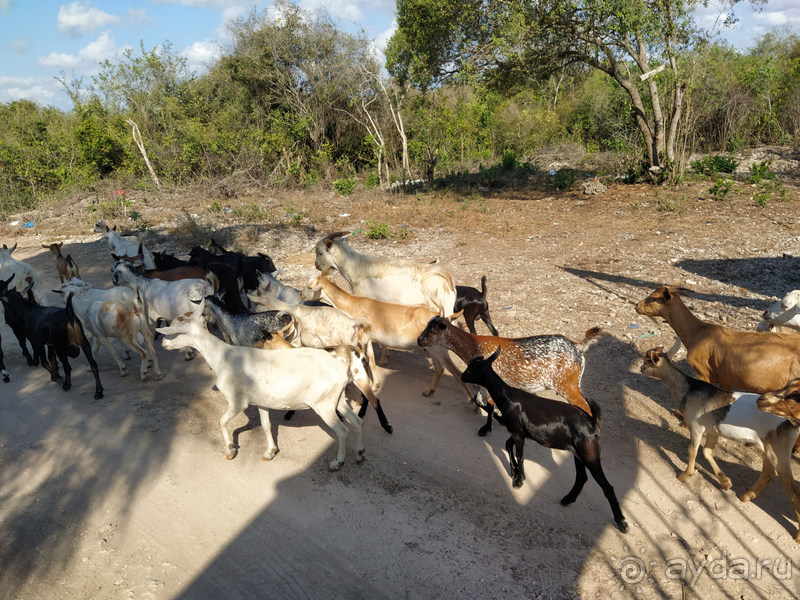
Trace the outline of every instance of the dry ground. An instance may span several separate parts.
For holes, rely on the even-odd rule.
[[[363,230],[349,240],[360,252],[428,260],[438,257],[460,284],[475,285],[487,273],[494,323],[505,337],[559,332],[579,341],[587,328],[601,324],[610,334],[589,349],[583,391],[602,406],[603,463],[632,529],[627,536],[618,532],[600,488],[590,480],[576,503],[566,509],[557,502],[571,487],[575,470],[568,454],[527,444],[525,486],[511,490],[503,429],[497,428],[484,439],[475,435],[484,419],[469,408],[449,375],[430,399],[420,396],[430,377],[422,352],[392,352],[380,397],[395,434],[385,434],[371,410],[365,420],[366,462],[356,465],[350,442],[347,462],[339,473],[326,470],[335,451],[332,435],[312,412],[299,413],[291,422],[272,421],[280,453],[270,464],[259,460],[266,446],[254,412],[233,421],[240,450],[234,461],[225,461],[217,420],[226,406],[205,363],[157,347],[165,380],[140,382],[136,363],[124,380],[103,349],[98,357],[106,398],[92,401],[93,382],[82,358],[75,360],[73,390],[63,393],[41,367],[28,368],[6,324],[0,325],[11,382],[0,389],[0,598],[370,598],[587,598],[797,598],[800,594],[795,516],[784,489],[774,480],[752,504],[736,499],[758,476],[761,460],[753,449],[722,441],[717,449],[718,460],[733,482],[733,490],[722,492],[701,458],[699,473],[685,486],[675,478],[685,465],[688,435],[671,414],[676,404],[662,383],[638,374],[643,350],[673,341],[671,330],[636,315],[632,305],[658,285],[680,280],[697,292],[688,302],[703,319],[751,330],[772,298],[800,286],[800,197],[788,181],[789,201],[757,207],[746,185],[728,202],[709,201],[706,182],[670,188],[613,185],[605,195],[594,197],[524,187],[518,190],[341,198],[325,192],[217,198],[234,212],[208,212],[214,197],[132,194],[141,217],[156,226],[149,245],[184,252],[211,232],[233,246],[268,252],[283,270],[282,280],[299,287],[314,274],[312,247],[324,232]],[[63,240],[87,280],[108,287],[111,256],[90,229],[99,212],[87,209],[94,198],[83,198],[14,218],[37,223],[31,230],[2,223],[2,242],[20,244],[14,256],[31,262],[52,286],[58,283],[53,258],[40,244]],[[408,238],[370,241],[363,234],[371,218]],[[299,228],[285,227],[295,213],[304,213]]]

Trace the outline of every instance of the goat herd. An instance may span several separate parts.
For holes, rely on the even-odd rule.
[[[94,229],[106,239],[114,259],[111,289],[101,290],[81,280],[75,261],[61,255],[61,243],[47,246],[55,256],[65,308],[51,307],[35,269],[10,257],[16,247],[0,249],[0,296],[6,321],[17,338],[29,365],[42,364],[65,391],[71,386],[69,359],[85,353],[96,382],[95,399],[104,396],[95,357],[101,345],[113,356],[123,377],[128,372],[109,339],[116,338],[141,358],[140,376],[144,379],[151,365],[157,380],[162,377],[152,340],[161,333],[165,349],[182,349],[189,361],[197,350],[217,375],[217,387],[229,404],[219,421],[227,458],[235,457],[235,447],[225,425],[250,404],[257,406],[268,444],[262,460],[271,460],[278,451],[270,428],[269,409],[291,411],[312,408],[336,434],[340,443],[331,471],[344,463],[349,421],[355,433],[357,461],[363,460],[362,419],[371,403],[385,432],[393,432],[375,393],[382,387],[371,342],[382,347],[378,366],[387,364],[389,349],[425,348],[433,362],[433,379],[422,395],[432,394],[446,368],[461,386],[467,400],[487,411],[487,422],[477,433],[487,435],[495,418],[512,434],[506,443],[514,488],[525,481],[523,450],[526,437],[546,447],[573,453],[577,479],[561,504],[574,503],[587,479],[586,469],[603,489],[620,532],[629,528],[601,465],[599,438],[600,406],[581,395],[586,348],[603,334],[599,328],[589,329],[578,344],[560,335],[541,335],[514,339],[499,337],[488,312],[486,277],[482,278],[480,290],[454,285],[452,276],[440,265],[373,257],[358,253],[340,239],[348,233],[332,233],[317,243],[315,267],[322,273],[300,291],[277,281],[273,261],[266,255],[249,256],[227,250],[212,240],[209,249],[192,248],[189,262],[145,249],[139,237],[123,235],[100,221]],[[740,332],[698,319],[682,302],[683,288],[660,287],[636,306],[638,314],[666,320],[680,339],[671,351],[648,350],[640,372],[663,380],[678,402],[679,412],[690,433],[688,465],[678,478],[683,483],[694,473],[697,451],[705,432],[704,454],[724,490],[732,485],[715,461],[712,453],[719,436],[754,444],[762,451],[762,475],[739,500],[752,501],[777,472],[790,497],[800,522],[800,493],[792,475],[791,458],[800,434],[800,334],[774,331]],[[792,327],[799,292],[793,292],[764,315],[774,326]],[[699,379],[687,376],[670,362],[681,342],[687,348],[687,359]],[[345,389],[350,382],[362,393],[362,404],[357,415],[345,399]],[[349,294],[326,277],[335,269],[350,286]],[[476,336],[475,319],[483,320],[493,336]],[[551,388],[568,402],[547,399],[535,393]],[[451,351],[468,365],[462,374],[449,355]],[[463,314],[470,332],[451,323]],[[0,348],[0,367],[5,382],[10,381]],[[208,330],[216,325],[225,341]],[[65,370],[62,381],[56,356]]]

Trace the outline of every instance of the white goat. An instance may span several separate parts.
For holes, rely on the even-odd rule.
[[[83,324],[85,331],[92,342],[92,353],[96,358],[100,345],[104,346],[114,359],[120,370],[120,376],[124,377],[128,374],[127,367],[120,359],[109,338],[119,339],[125,346],[139,355],[141,359],[140,375],[142,380],[146,379],[148,367],[148,358],[153,361],[156,381],[162,378],[153,343],[153,335],[147,324],[140,301],[132,302],[124,300],[104,301],[94,300],[82,294],[92,291],[91,287],[62,284],[62,290],[52,290],[62,295],[65,301],[70,292],[74,293],[73,300],[73,310]],[[142,348],[136,339],[138,334],[142,335],[147,351]]]
[[[427,305],[442,315],[447,316],[452,315],[456,297],[455,284],[450,273],[441,266],[434,264],[424,264],[409,260],[373,257],[358,253],[345,243],[335,239],[348,234],[344,232],[337,232],[317,242],[315,266],[326,277],[332,269],[336,269],[348,283],[353,294],[396,304],[415,305]]]
[[[363,421],[354,413],[345,400],[345,389],[354,371],[364,365],[358,360],[352,360],[351,349],[341,348],[338,358],[323,350],[307,348],[267,351],[255,348],[228,345],[207,331],[201,320],[204,301],[190,317],[176,320],[175,324],[157,330],[162,334],[176,336],[162,340],[165,349],[179,349],[186,346],[196,347],[217,376],[216,387],[228,400],[228,408],[219,421],[225,447],[226,457],[230,460],[236,455],[234,445],[226,427],[227,423],[251,404],[258,408],[262,426],[267,439],[267,449],[261,460],[270,461],[278,451],[272,435],[268,409],[290,411],[312,408],[338,436],[339,444],[337,457],[330,465],[330,470],[338,470],[344,462],[348,429],[337,417],[338,409],[353,426],[356,433],[357,462],[363,461]]]
[[[776,326],[765,330],[776,331],[775,327],[787,328],[796,331],[800,331],[800,290],[793,290],[785,295],[780,301],[775,303],[763,313],[762,319],[770,325]],[[759,323],[760,330],[764,330],[762,325]]]
[[[103,234],[102,239],[106,239],[111,253],[119,257],[137,257],[139,253],[141,241],[145,234],[145,232],[132,239],[128,239],[116,231],[116,226],[111,230],[104,221],[100,221],[95,225],[94,232]],[[156,267],[151,253],[143,245],[141,249],[144,258],[143,259],[144,268],[148,270],[154,270]]]
[[[150,331],[154,332],[159,318],[170,322],[177,317],[194,311],[196,307],[192,300],[198,301],[212,293],[211,287],[206,281],[197,279],[187,279],[175,281],[167,281],[156,279],[149,279],[139,273],[134,266],[124,261],[117,261],[112,270],[112,282],[116,285],[123,285],[139,292],[144,306],[145,315]],[[185,359],[190,360],[195,357],[191,348],[186,348]]]
[[[302,303],[300,291],[277,280],[274,274],[257,272],[258,276],[258,287],[256,291],[256,295],[261,295],[257,292],[264,294],[269,294],[288,304],[296,305]]]
[[[25,288],[32,282],[31,290],[37,303],[43,306],[49,306],[50,303],[41,283],[41,279],[38,273],[32,266],[27,263],[14,259],[11,255],[17,247],[16,243],[10,249],[4,244],[0,251],[0,277],[7,281],[13,274],[14,276],[12,283],[9,289],[21,292]]]
[[[268,294],[260,296],[248,293],[248,299],[267,310],[275,310],[284,311],[290,314],[296,319],[302,346],[314,348],[328,348],[346,345],[361,348],[366,352],[370,352],[371,340],[371,325],[368,319],[351,317],[337,308],[287,304]]]

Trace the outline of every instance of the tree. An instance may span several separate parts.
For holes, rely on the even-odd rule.
[[[641,134],[649,166],[658,173],[666,161],[674,161],[677,135],[687,88],[688,67],[679,64],[680,57],[709,40],[710,34],[699,29],[692,20],[692,10],[699,5],[699,0],[470,0],[398,0],[398,30],[387,46],[387,69],[400,81],[409,80],[422,89],[436,86],[449,79],[530,77],[534,73],[553,72],[571,63],[580,62],[604,72],[626,91],[632,103],[632,116]],[[739,0],[729,0],[731,7]]]

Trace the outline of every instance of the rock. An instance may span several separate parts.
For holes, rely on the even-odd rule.
[[[597,195],[603,194],[607,191],[607,187],[599,181],[593,179],[583,183],[584,194]]]

